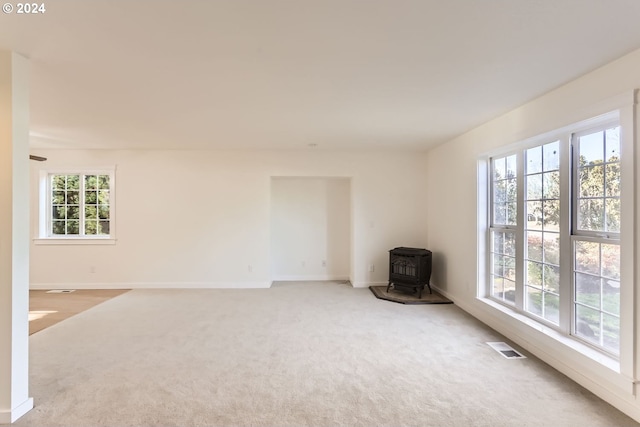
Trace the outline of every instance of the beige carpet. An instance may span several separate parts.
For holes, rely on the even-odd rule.
[[[485,343],[505,340],[452,304],[424,305],[395,304],[377,298],[366,288],[355,289],[345,283],[276,283],[271,289],[207,290],[131,290],[31,336],[30,389],[36,407],[14,424],[18,426],[487,426],[639,426],[634,421],[526,352],[527,359],[507,360]]]
[[[51,293],[46,290],[29,290],[29,335],[33,334],[92,307],[114,297],[129,291],[127,290],[77,290],[67,293]]]

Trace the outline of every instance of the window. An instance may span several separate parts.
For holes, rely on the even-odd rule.
[[[576,134],[573,138],[574,148],[574,229],[572,234],[574,267],[573,271],[574,293],[574,334],[614,353],[619,349],[620,333],[620,188],[621,179],[619,126],[610,128]]]
[[[557,325],[559,321],[559,287],[560,283],[559,250],[560,235],[559,231],[560,215],[559,140],[531,148],[525,151],[525,205],[526,221],[524,221],[524,230],[526,243],[524,260],[525,274],[525,310]]]
[[[491,277],[492,289],[491,294],[506,303],[515,304],[516,280],[515,274],[516,268],[516,248],[515,227],[517,223],[517,158],[515,154],[510,156],[500,157],[492,160],[492,240],[493,244],[491,254],[492,262]]]
[[[619,123],[608,118],[595,127],[571,129],[564,134],[523,143],[518,149],[490,158],[488,249],[488,283],[486,293],[490,298],[559,331],[616,357],[620,354],[620,271],[621,249],[620,240],[621,218],[621,148]]]
[[[46,239],[106,239],[113,238],[114,232],[114,210],[113,206],[114,194],[114,171],[92,171],[90,172],[43,172],[41,182],[40,237]]]

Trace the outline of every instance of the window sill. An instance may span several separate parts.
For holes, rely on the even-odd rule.
[[[116,245],[116,238],[108,238],[34,238],[33,240],[34,244],[39,245]]]
[[[560,333],[554,329],[532,319],[488,298],[481,297],[477,299],[492,308],[537,331],[552,339],[565,347],[574,351],[616,373],[620,373],[620,364],[618,360],[587,345],[582,343],[577,340]]]

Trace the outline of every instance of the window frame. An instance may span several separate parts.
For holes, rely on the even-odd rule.
[[[611,124],[620,126],[621,175],[633,176],[633,146],[633,140],[629,141],[629,137],[623,138],[623,133],[632,134],[633,124],[620,109],[506,146],[485,154],[480,169],[486,175],[478,180],[480,197],[486,197],[486,202],[478,205],[486,210],[486,214],[479,213],[485,220],[485,226],[480,226],[479,231],[483,234],[479,239],[479,256],[484,259],[483,266],[478,272],[478,298],[499,304],[505,312],[514,312],[513,317],[524,316],[532,322],[557,332],[561,338],[585,345],[621,364],[623,360],[627,360],[629,351],[624,348],[625,337],[632,335],[634,325],[631,320],[621,321],[620,330],[620,346],[618,355],[608,351],[604,347],[596,346],[574,334],[575,305],[574,300],[574,255],[573,248],[574,236],[572,227],[575,223],[575,204],[578,196],[575,191],[577,167],[573,166],[574,156],[571,150],[574,135],[587,134],[594,130],[606,130]],[[526,151],[531,148],[544,145],[556,140],[560,141],[560,222],[559,226],[560,232],[560,318],[557,325],[542,318],[529,313],[525,309],[525,299],[524,261],[526,240],[524,219],[526,214],[525,203],[526,182],[525,169]],[[517,154],[518,186],[518,220],[516,226],[496,226],[493,215],[494,158],[505,157]],[[516,235],[516,269],[516,304],[508,303],[492,295],[492,282],[493,232],[498,231],[515,231]],[[620,237],[621,255],[621,265],[620,316],[629,316],[633,308],[623,308],[625,295],[632,292],[633,275],[628,272],[633,269],[626,260],[633,259],[633,241],[622,244],[623,230],[632,229],[633,215],[633,198],[633,185],[628,185],[629,177],[624,177],[620,195],[622,220]],[[631,214],[631,220],[623,220]]]
[[[489,159],[488,176],[488,181],[489,185],[488,192],[489,196],[488,203],[488,218],[489,220],[487,242],[488,246],[487,250],[488,258],[487,256],[488,295],[494,298],[492,294],[492,277],[496,276],[493,272],[494,243],[493,234],[496,232],[513,234],[516,242],[518,241],[519,228],[518,225],[520,221],[517,215],[518,211],[517,206],[519,205],[521,196],[520,193],[521,190],[518,184],[518,180],[521,173],[519,169],[521,163],[520,158],[520,154],[515,150],[508,150],[500,154],[500,158],[504,158],[506,165],[508,157],[515,156],[516,164],[516,172],[515,176],[516,182],[516,217],[515,224],[501,223],[497,223],[495,217],[494,199],[495,193],[494,176],[494,172],[496,156]],[[518,278],[518,272],[522,269],[518,268],[520,250],[516,243],[515,254],[514,253],[516,274],[515,281],[517,288]],[[519,296],[516,291],[515,300],[513,303],[509,302],[503,297],[500,301],[500,303],[512,308],[517,307],[519,303]],[[504,282],[504,274],[501,276]],[[511,179],[505,177],[504,180]],[[500,254],[504,257],[504,253]]]
[[[116,240],[116,167],[111,167],[103,168],[46,169],[41,170],[39,178],[39,203],[38,236],[33,240],[37,244],[115,244]],[[84,198],[84,178],[88,175],[109,175],[109,235],[94,235],[84,234],[84,228],[78,235],[60,235],[52,233],[52,177],[56,175],[80,175],[81,187],[80,203],[81,217],[84,217],[84,209],[86,205]],[[81,227],[85,224],[82,219],[80,221]]]
[[[578,330],[577,313],[577,306],[589,307],[577,300],[576,275],[585,273],[576,270],[577,255],[576,242],[588,242],[598,244],[601,258],[602,245],[617,245],[620,249],[619,263],[622,263],[622,249],[621,232],[584,230],[578,228],[579,219],[578,215],[580,198],[579,161],[579,146],[581,137],[600,131],[604,132],[612,127],[618,126],[622,135],[622,121],[619,117],[617,120],[613,120],[572,133],[571,138],[571,160],[572,164],[571,169],[571,221],[570,240],[571,262],[572,266],[570,279],[571,283],[571,290],[570,301],[571,305],[570,314],[570,332],[571,336],[587,345],[592,346],[598,350],[618,358],[623,351],[620,343],[617,354],[606,350],[603,343],[599,346],[594,344],[580,334]],[[620,136],[620,157],[618,161],[620,169],[620,179],[623,180],[622,153],[622,140]],[[622,278],[620,278],[620,304],[618,317],[620,321],[622,314]],[[606,166],[611,164],[603,154],[603,180],[606,179]],[[607,312],[600,302],[601,306],[596,310],[600,313],[602,326],[602,315]],[[622,343],[622,329],[620,324],[618,340]],[[601,198],[606,202],[606,190]],[[622,202],[622,190],[617,199]],[[605,279],[600,274],[599,279]],[[605,135],[605,147],[606,145],[606,133]],[[630,198],[625,195],[624,199]],[[607,188],[604,183],[603,188]]]

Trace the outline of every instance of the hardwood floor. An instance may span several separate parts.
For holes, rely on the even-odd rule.
[[[86,310],[110,299],[129,291],[128,289],[99,289],[97,290],[75,290],[72,292],[60,292],[52,293],[46,290],[29,290],[29,336],[81,312]]]

